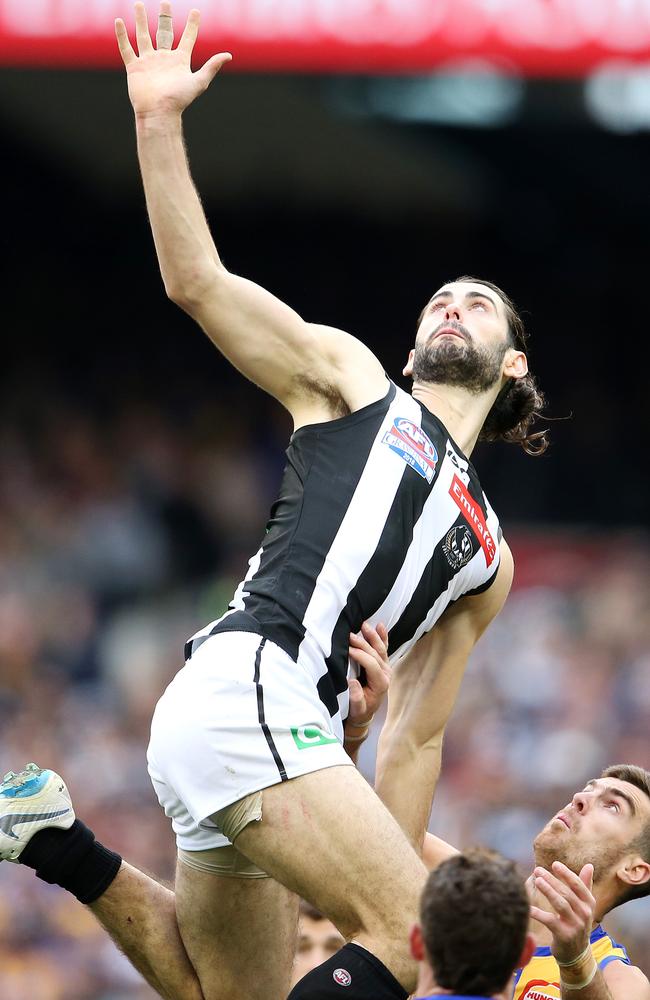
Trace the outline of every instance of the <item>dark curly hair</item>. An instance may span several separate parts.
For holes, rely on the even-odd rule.
[[[436,983],[446,990],[465,995],[490,996],[506,988],[523,952],[528,928],[529,904],[523,879],[514,863],[495,852],[479,849],[473,849],[449,858],[430,874],[421,897],[420,920],[424,944]]]
[[[546,430],[532,432],[532,425],[542,415],[545,399],[534,376],[529,373],[520,379],[511,379],[498,395],[485,421],[478,440],[495,441],[501,440],[520,444],[526,453],[533,456],[539,456],[547,450],[549,443]],[[498,295],[505,307],[508,324],[510,346],[527,353],[528,336],[522,319],[513,300],[498,286],[491,281],[471,276],[462,276],[449,283],[474,283],[486,286]],[[424,314],[420,314],[420,322]]]

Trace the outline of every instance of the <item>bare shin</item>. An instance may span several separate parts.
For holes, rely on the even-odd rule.
[[[120,949],[149,984],[166,1000],[204,1000],[200,982],[189,959],[181,938],[176,917],[175,893],[147,875],[124,862],[115,880],[102,896],[90,905],[90,909]]]

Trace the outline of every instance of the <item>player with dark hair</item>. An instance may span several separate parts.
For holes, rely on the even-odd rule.
[[[543,454],[549,446],[546,431],[535,432],[530,428],[544,406],[544,399],[533,376],[528,372],[522,377],[510,380],[502,389],[487,416],[481,429],[479,440],[519,443],[528,454],[535,455]],[[454,284],[482,285],[495,293],[502,303],[507,321],[511,346],[526,353],[528,346],[528,337],[523,320],[513,300],[493,282],[469,276],[462,276],[455,279]],[[436,293],[421,313],[418,322],[418,328],[432,309],[436,308],[440,293]],[[418,361],[412,373],[415,378],[420,373]],[[426,369],[422,374],[426,380]],[[446,376],[449,382],[449,372]]]
[[[625,950],[602,929],[600,922],[608,912],[630,900],[650,895],[650,772],[631,764],[608,766],[597,779],[591,779],[545,827],[534,841],[536,868],[529,882],[534,904],[532,925],[538,947],[530,963],[518,973],[514,1000],[529,1000],[537,983],[544,982],[548,997],[570,997],[580,1000],[650,1000],[650,982],[639,969],[630,965]]]
[[[613,765],[589,782],[549,821],[534,841],[535,868],[527,883],[531,902],[531,930],[537,946],[531,958],[517,973],[513,1000],[650,1000],[650,982],[638,968],[631,966],[624,948],[613,940],[601,926],[601,921],[610,910],[630,900],[650,894],[650,772],[633,765]],[[427,736],[431,712],[455,699],[456,676],[440,674],[422,699],[405,714],[403,708],[409,676],[395,670],[389,694],[388,716],[380,738],[376,784],[383,798],[431,870],[458,853],[455,848],[426,831],[439,762],[442,736],[432,741]]]
[[[155,245],[167,295],[194,318],[234,367],[285,405],[294,422],[283,482],[263,539],[225,615],[201,629],[187,643],[185,664],[156,706],[148,755],[150,776],[177,838],[179,860],[174,897],[163,897],[156,883],[97,848],[77,824],[65,832],[46,829],[34,834],[20,858],[101,910],[100,919],[137,966],[167,997],[282,998],[289,986],[298,894],[319,907],[349,941],[312,989],[299,984],[291,995],[301,1000],[339,994],[341,972],[349,1000],[402,1000],[415,984],[415,966],[406,945],[427,869],[391,815],[351,764],[341,742],[349,704],[348,647],[363,625],[387,624],[395,671],[418,676],[410,695],[415,703],[439,674],[460,679],[474,644],[504,603],[512,581],[513,559],[469,457],[480,435],[518,442],[534,453],[543,451],[545,439],[530,428],[542,400],[528,371],[519,320],[508,298],[491,284],[473,279],[448,282],[437,290],[424,310],[403,374],[413,377],[412,395],[396,387],[370,349],[345,332],[305,321],[275,296],[223,267],[190,175],[181,128],[181,115],[231,57],[221,52],[193,74],[190,63],[200,18],[193,10],[175,49],[170,4],[162,2],[154,48],[143,3],[135,4],[137,56],[121,19],[115,26],[136,119],[138,154]],[[435,743],[453,707],[453,697],[429,716],[427,737]],[[371,718],[360,716],[347,740],[362,739]]]
[[[511,1000],[513,976],[516,969],[527,964],[535,947],[534,940],[528,932],[529,902],[524,882],[514,863],[493,852],[476,849],[454,855],[443,862],[430,874],[423,892],[420,907],[420,923],[413,927],[410,938],[412,955],[421,963],[417,991],[419,1000],[426,1000],[444,995],[448,1000],[474,998],[478,1000]]]

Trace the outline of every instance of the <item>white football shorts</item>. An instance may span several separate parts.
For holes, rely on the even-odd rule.
[[[206,639],[168,686],[155,708],[147,757],[150,777],[161,805],[172,824],[180,850],[197,851],[226,846],[229,842],[210,818],[221,809],[254,792],[301,775],[335,765],[351,765],[325,706],[320,700],[313,678],[277,645],[251,632],[222,632]]]

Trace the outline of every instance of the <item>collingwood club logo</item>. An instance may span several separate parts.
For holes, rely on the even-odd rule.
[[[473,555],[471,532],[467,526],[461,525],[452,528],[447,534],[445,541],[441,547],[452,569],[457,570],[466,565],[471,559]]]

